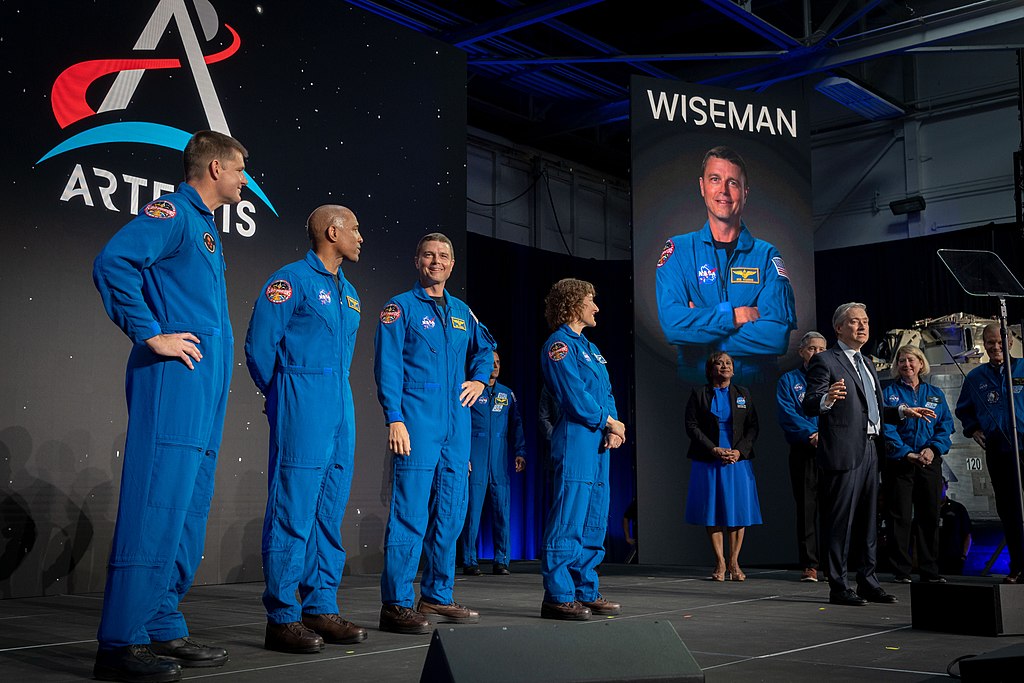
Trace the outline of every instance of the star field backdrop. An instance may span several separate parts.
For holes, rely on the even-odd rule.
[[[339,3],[316,5],[315,13],[284,2],[149,0],[142,2],[47,3],[7,2],[0,6],[0,72],[9,139],[2,156],[0,281],[3,287],[0,316],[8,357],[0,381],[0,598],[102,590],[115,515],[125,433],[124,369],[131,343],[106,316],[91,280],[92,261],[108,239],[156,194],[172,191],[182,177],[180,142],[197,129],[213,128],[232,134],[248,148],[251,182],[241,205],[217,212],[228,268],[228,288],[235,342],[235,366],[205,550],[196,583],[261,581],[260,537],[266,494],[267,429],[261,398],[245,370],[243,344],[254,298],[271,272],[306,253],[305,218],[320,203],[341,203],[356,211],[365,240],[360,262],[343,266],[361,296],[362,319],[351,379],[356,402],[358,432],[355,477],[343,528],[349,572],[379,572],[386,510],[383,503],[386,439],[372,374],[373,332],[384,300],[414,284],[412,254],[417,238],[431,230],[448,232],[459,255],[465,247],[465,64],[462,52]],[[456,269],[448,289],[464,299],[464,269]]]

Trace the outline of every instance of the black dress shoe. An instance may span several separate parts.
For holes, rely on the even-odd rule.
[[[482,571],[480,570],[479,566],[475,565],[465,566],[463,569],[463,574],[466,576],[478,576],[482,575]]]
[[[342,618],[337,613],[317,614],[302,613],[302,624],[322,637],[326,643],[339,644],[353,644],[361,642],[367,638],[366,630]]]
[[[493,574],[498,575],[510,575],[510,571],[507,565],[503,564],[495,564],[492,570]]]
[[[920,583],[931,584],[946,584],[948,580],[944,577],[940,576],[935,576],[931,577],[920,577]]]
[[[172,683],[181,680],[181,668],[178,663],[158,658],[150,649],[149,644],[134,644],[124,647],[98,650],[95,661],[93,675],[97,680],[110,681],[120,681],[128,683]]]
[[[280,624],[268,623],[265,632],[265,649],[293,654],[312,654],[321,652],[324,648],[324,639],[319,635],[305,626],[300,622],[289,622]]]
[[[899,584],[910,584],[912,581],[911,576],[899,574],[894,577],[893,582]]]
[[[1011,584],[1009,585],[1024,583],[1021,572],[1012,572],[1004,577],[1002,581],[1003,584]]]
[[[857,595],[869,602],[885,604],[893,604],[898,602],[898,598],[894,595],[886,593],[880,586],[876,588],[858,589]]]
[[[181,667],[216,667],[224,665],[229,659],[227,651],[223,648],[203,645],[187,637],[166,641],[153,641],[150,645],[150,650],[161,659],[176,661]]]
[[[836,592],[830,593],[829,600],[830,604],[853,606],[862,606],[866,605],[868,601],[850,589],[840,592]]]

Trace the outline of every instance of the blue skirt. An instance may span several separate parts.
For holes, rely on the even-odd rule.
[[[686,523],[705,526],[745,527],[762,523],[758,497],[750,460],[743,460],[727,465],[720,462],[707,462],[692,460],[685,514]]]

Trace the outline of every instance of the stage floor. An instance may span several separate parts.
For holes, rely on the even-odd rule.
[[[947,681],[946,666],[960,656],[992,651],[1024,643],[1022,636],[982,637],[916,630],[911,627],[910,585],[882,584],[899,598],[899,605],[829,606],[827,583],[801,583],[795,570],[745,568],[748,581],[718,583],[707,580],[707,568],[606,565],[602,567],[602,594],[623,604],[623,614],[613,619],[641,622],[670,621],[710,682],[743,681]],[[195,639],[228,648],[231,659],[222,669],[184,669],[184,680],[214,678],[224,681],[266,682],[273,681],[419,681],[430,638],[378,632],[379,592],[378,576],[347,576],[339,593],[344,617],[369,629],[369,639],[356,646],[330,645],[319,655],[286,655],[262,649],[265,620],[260,598],[262,583],[194,587],[182,606]],[[102,595],[91,594],[0,600],[0,680],[42,683],[90,679]],[[542,590],[537,562],[516,562],[511,576],[457,577],[455,599],[481,612],[481,624],[443,627],[467,629],[508,625],[525,626],[557,623],[539,619]],[[570,628],[588,629],[606,618],[584,622],[559,622]],[[998,580],[968,577],[962,581],[988,583]],[[572,652],[565,652],[565,666],[572,666]],[[522,681],[543,680],[524,673]]]

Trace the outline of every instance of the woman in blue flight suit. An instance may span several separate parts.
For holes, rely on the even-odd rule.
[[[595,315],[599,310],[594,301],[595,289],[589,282],[568,278],[555,283],[545,300],[545,316],[553,332],[542,348],[541,363],[546,384],[560,406],[560,416],[551,437],[551,458],[554,469],[554,498],[546,524],[541,568],[545,591],[541,614],[546,619],[587,620],[593,614],[612,615],[620,613],[620,606],[600,596],[597,568],[604,556],[604,541],[609,511],[608,449],[621,446],[625,437],[625,425],[618,419],[605,359],[598,349],[582,335],[583,328],[596,326]]]
[[[898,583],[909,583],[912,564],[910,553],[912,520],[917,529],[915,549],[919,575],[923,582],[944,582],[938,571],[938,528],[942,493],[942,456],[949,451],[954,428],[952,416],[943,391],[938,387],[920,380],[931,371],[927,359],[917,346],[905,345],[898,350],[893,368],[894,380],[883,389],[883,402],[889,406],[928,407],[936,412],[935,420],[905,420],[895,424],[885,423],[886,456],[882,472],[884,502],[892,528],[888,545],[888,556]]]

